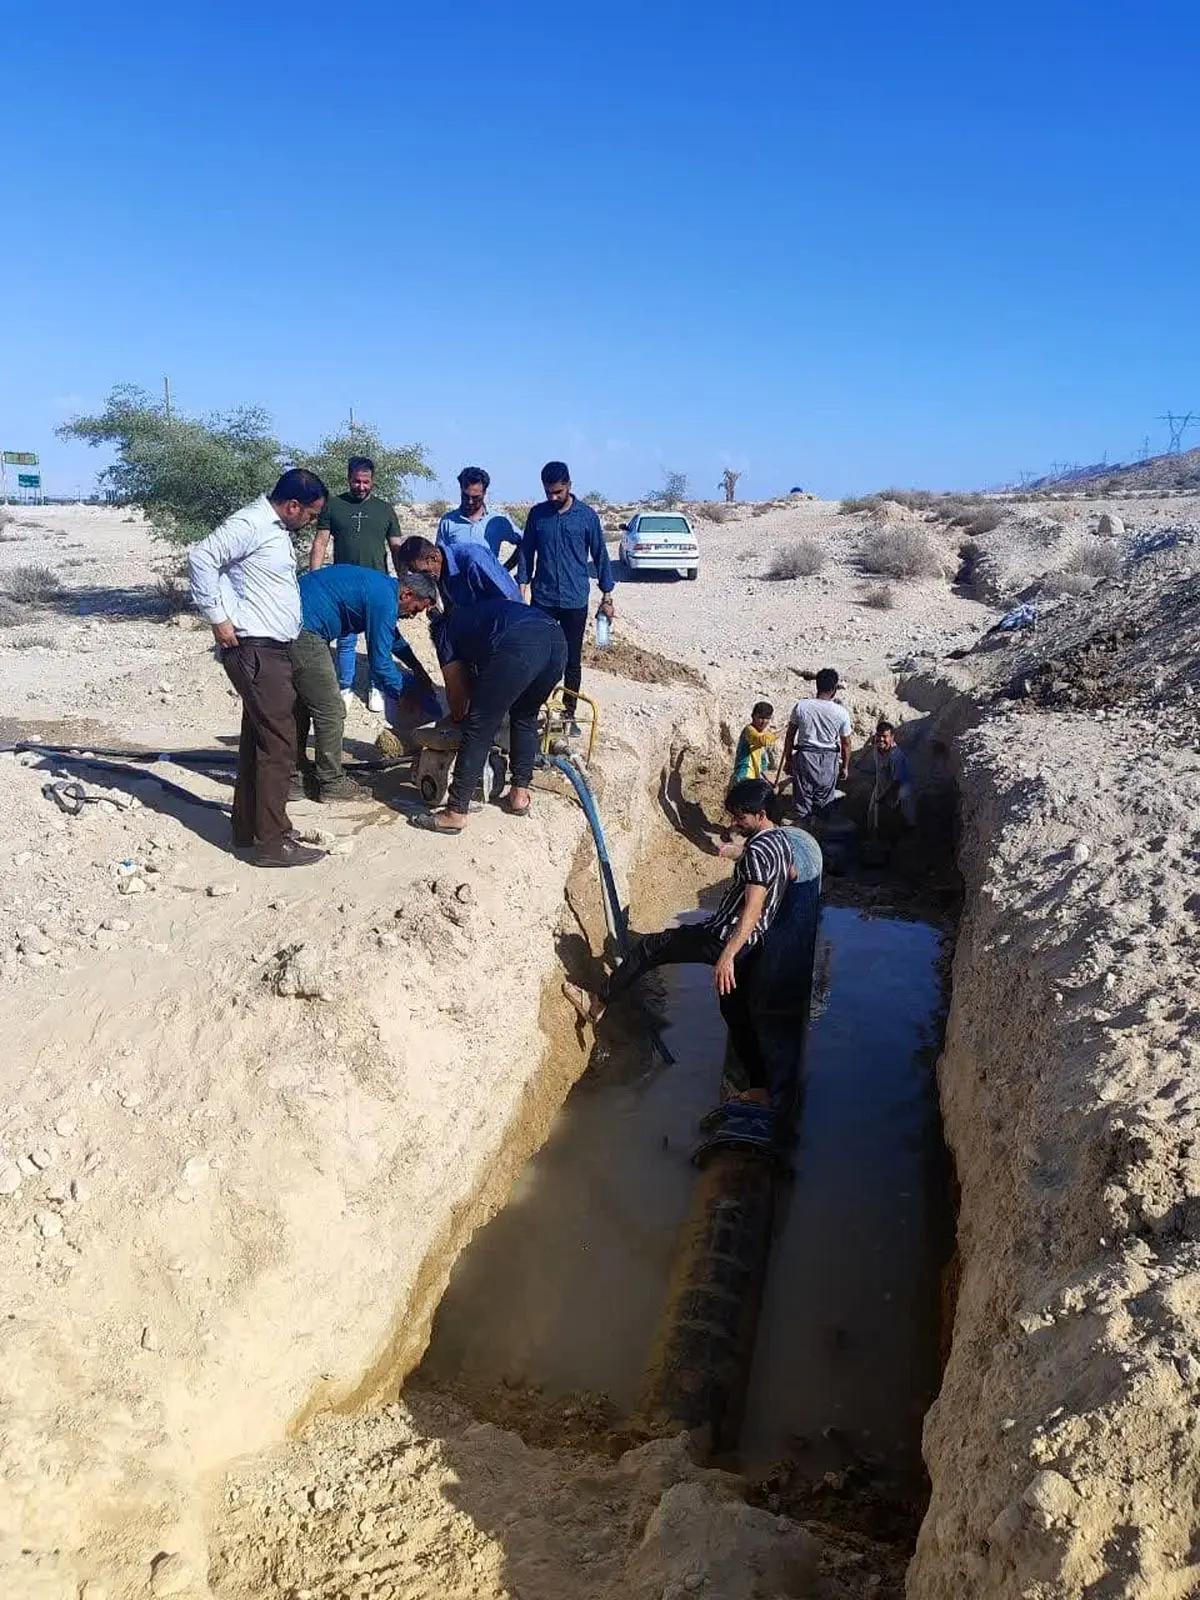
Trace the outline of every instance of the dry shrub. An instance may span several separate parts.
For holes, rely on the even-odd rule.
[[[878,498],[898,504],[912,511],[927,510],[934,506],[937,498],[931,491],[920,489],[903,489],[889,488],[880,491]]]
[[[427,502],[426,509],[427,515],[438,520],[451,509],[450,503],[443,499]]]
[[[955,519],[954,525],[960,526],[969,534],[976,537],[995,530],[1005,521],[1006,513],[995,507],[987,507],[981,510],[972,511]]]
[[[1096,579],[1106,579],[1118,577],[1122,570],[1122,560],[1119,547],[1114,543],[1096,538],[1083,542],[1070,559],[1063,571]]]
[[[771,502],[760,502],[753,505],[751,514],[755,517],[760,517],[770,514],[774,507]]]
[[[695,515],[714,524],[721,525],[727,523],[732,515],[732,510],[729,504],[724,502],[703,502],[694,507]]]
[[[941,566],[937,553],[923,529],[919,527],[885,527],[867,537],[860,550],[860,563],[866,573],[896,579],[910,579],[940,575]]]
[[[160,575],[156,581],[156,609],[164,616],[169,617],[181,614],[191,608],[190,588],[177,575]]]
[[[20,624],[24,619],[24,611],[5,595],[0,595],[0,627],[14,627]]]
[[[1068,524],[1072,520],[1073,507],[1059,503],[1047,503],[1041,509],[1040,514],[1047,520],[1059,524],[1060,526]]]
[[[978,564],[982,555],[981,547],[972,539],[967,539],[959,548],[958,552],[960,565],[955,577],[955,584],[969,590],[973,587],[977,574]]]
[[[59,650],[60,642],[58,638],[49,634],[31,634],[13,641],[13,648],[20,650],[28,650],[38,648],[50,650]]]
[[[889,611],[895,608],[896,600],[894,591],[889,583],[882,583],[868,586],[863,593],[862,602],[865,606],[883,611]]]
[[[12,569],[5,580],[4,587],[9,598],[21,605],[36,605],[44,603],[59,593],[62,587],[60,579],[52,569],[44,565],[22,564]]]
[[[845,515],[876,512],[880,509],[882,502],[878,495],[871,496],[843,498],[839,505],[839,514]]]
[[[523,532],[531,507],[529,503],[506,504],[505,512],[514,526],[519,532]]]
[[[817,575],[826,565],[826,553],[819,543],[811,539],[802,539],[786,546],[775,555],[765,575],[772,580],[786,580]]]

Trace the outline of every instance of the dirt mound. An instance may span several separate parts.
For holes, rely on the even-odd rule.
[[[583,662],[587,667],[646,684],[684,684],[704,688],[705,681],[701,673],[689,665],[672,659],[637,644],[626,637],[616,634],[606,648],[599,649],[591,638],[584,640]]]

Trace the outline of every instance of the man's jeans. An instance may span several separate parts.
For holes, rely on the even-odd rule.
[[[453,772],[448,801],[448,809],[465,815],[504,717],[508,715],[510,728],[509,757],[511,780],[514,787],[529,787],[537,754],[537,718],[543,704],[562,677],[567,658],[567,643],[560,625],[531,607],[528,613],[502,635],[489,661],[474,680],[469,708]]]
[[[357,651],[359,635],[351,634],[338,639],[336,648],[337,654],[337,679],[339,690],[353,689],[355,683]],[[383,690],[383,686],[377,683],[373,676],[369,676],[369,688]]]

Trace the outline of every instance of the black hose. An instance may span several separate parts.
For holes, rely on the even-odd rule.
[[[127,778],[132,777],[157,783],[160,787],[191,805],[229,815],[231,807],[225,803],[200,797],[180,785],[152,770],[132,770],[127,763],[101,759],[91,755],[85,756],[60,748],[23,743],[13,746],[0,746],[0,751],[26,752],[51,758],[48,763],[119,774]]]

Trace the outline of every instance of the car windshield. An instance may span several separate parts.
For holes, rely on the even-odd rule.
[[[686,519],[682,516],[660,515],[642,515],[638,522],[636,531],[641,535],[660,535],[665,534],[688,535],[690,530]]]

